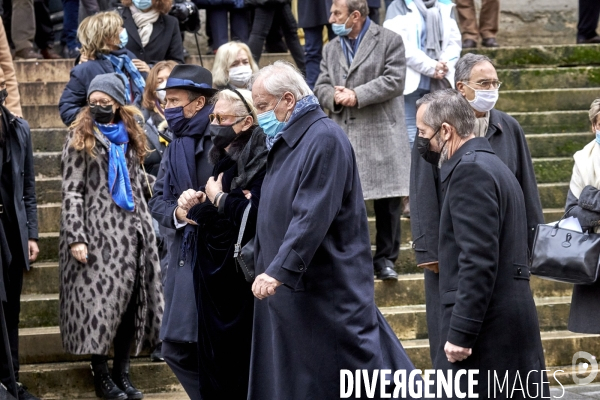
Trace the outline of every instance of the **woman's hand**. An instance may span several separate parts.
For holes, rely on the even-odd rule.
[[[220,173],[216,181],[212,175],[207,181],[205,190],[208,198],[213,204],[214,202],[215,196],[220,192],[222,192],[222,179],[223,173]]]
[[[143,61],[139,59],[133,59],[132,61],[134,65],[138,70],[140,72],[144,72],[149,73],[150,71],[148,64]]]
[[[433,78],[436,79],[441,80],[441,79],[445,78],[446,75],[448,71],[447,63],[444,61],[438,61],[436,65],[434,74]]]
[[[242,190],[242,192],[243,192],[246,199],[250,200],[252,197],[251,191],[249,190]]]
[[[76,260],[82,263],[87,263],[88,253],[87,245],[84,243],[74,243],[70,245],[70,249],[73,256]]]
[[[181,194],[178,200],[178,206],[187,212],[195,205],[201,203],[200,199],[204,196],[203,192],[196,191],[193,189],[188,189]]]

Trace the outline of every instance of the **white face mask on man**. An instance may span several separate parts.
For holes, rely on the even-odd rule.
[[[476,90],[466,84],[464,85],[474,90],[475,96],[472,101],[467,99],[473,109],[479,112],[487,112],[493,109],[499,97],[499,89],[481,90]]]

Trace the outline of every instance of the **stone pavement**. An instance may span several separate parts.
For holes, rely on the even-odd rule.
[[[590,384],[588,385],[572,385],[564,386],[564,393],[563,389],[555,387],[551,388],[551,399],[571,400],[600,399],[600,384]]]

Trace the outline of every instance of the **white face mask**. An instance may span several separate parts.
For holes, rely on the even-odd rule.
[[[475,96],[473,100],[468,100],[470,104],[473,109],[479,112],[487,112],[491,110],[495,105],[499,97],[499,89],[485,90],[476,90],[472,88],[475,92]]]
[[[165,101],[166,91],[164,90],[157,90],[160,89],[164,89],[166,85],[166,81],[163,81],[162,83],[158,85],[156,93],[158,98],[161,103],[164,103]]]
[[[248,65],[240,65],[242,66],[237,66],[229,69],[229,82],[233,85],[240,88],[245,88],[253,73],[251,67]]]

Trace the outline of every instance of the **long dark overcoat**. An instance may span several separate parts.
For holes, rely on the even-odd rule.
[[[257,221],[256,250],[256,274],[264,273],[283,282],[274,295],[264,300],[255,300],[253,339],[248,400],[280,399],[291,400],[310,399],[319,400],[340,398],[340,369],[414,369],[398,340],[375,306],[372,261],[365,206],[353,150],[347,137],[338,125],[317,108],[291,122],[269,153]]]
[[[160,334],[160,339],[187,343],[195,343],[198,339],[196,300],[194,291],[192,265],[181,260],[180,251],[183,234],[183,229],[178,229],[175,233],[169,248],[169,258],[166,276],[164,280],[165,309]],[[177,203],[169,203],[163,199],[165,170],[171,168],[168,155],[171,147],[166,148],[154,188],[153,196],[149,202],[149,207],[152,215],[162,226],[175,230],[174,213]],[[206,182],[212,173],[212,167],[208,162],[207,155],[212,145],[208,126],[202,139],[196,142],[196,171],[198,182]]]
[[[129,39],[125,48],[133,53],[135,57],[147,63],[151,67],[159,61],[168,60],[172,60],[182,64],[184,63],[183,45],[179,25],[179,21],[173,16],[166,14],[161,14],[158,19],[153,25],[153,29],[149,41],[144,48],[130,9],[126,6],[121,13],[124,22],[124,26],[127,31]]]
[[[301,28],[308,28],[326,25],[329,23],[330,9],[332,4],[332,0],[303,0],[298,2],[297,6],[298,16],[298,26]]]
[[[528,147],[523,131],[517,121],[506,113],[493,109],[490,113],[489,127],[486,136],[494,152],[508,167],[517,179],[524,195],[529,247],[531,247],[537,225],[543,222],[543,215],[534,171]],[[439,169],[419,156],[416,145],[414,146],[411,161],[410,201],[412,238],[417,264],[438,261],[439,224],[442,195],[439,185]],[[439,275],[425,269],[426,311],[431,357],[434,361],[438,342],[439,298]]]
[[[531,370],[535,371],[528,381],[531,395],[541,382],[545,365],[536,309],[529,283],[527,240],[527,226],[523,193],[512,171],[495,154],[486,138],[475,138],[466,142],[441,168],[440,179],[445,196],[441,210],[439,258],[440,280],[439,290],[441,302],[440,342],[434,368],[440,370],[479,369],[479,398],[488,398],[487,383],[487,371],[496,370],[502,377],[507,370],[511,389],[517,372],[525,378]],[[446,341],[459,346],[472,349],[473,353],[465,360],[451,364],[442,349]],[[519,391],[511,394],[504,393],[494,398],[529,398]]]
[[[37,202],[35,188],[35,173],[34,169],[32,144],[29,124],[23,119],[14,117],[3,105],[1,111],[3,115],[5,127],[10,131],[9,145],[11,154],[12,190],[13,197],[10,201],[13,205],[19,228],[19,234],[23,253],[21,257],[25,260],[27,271],[30,267],[28,245],[28,239],[38,240],[38,232]],[[10,199],[3,200],[9,203]],[[14,255],[15,249],[12,249]]]

